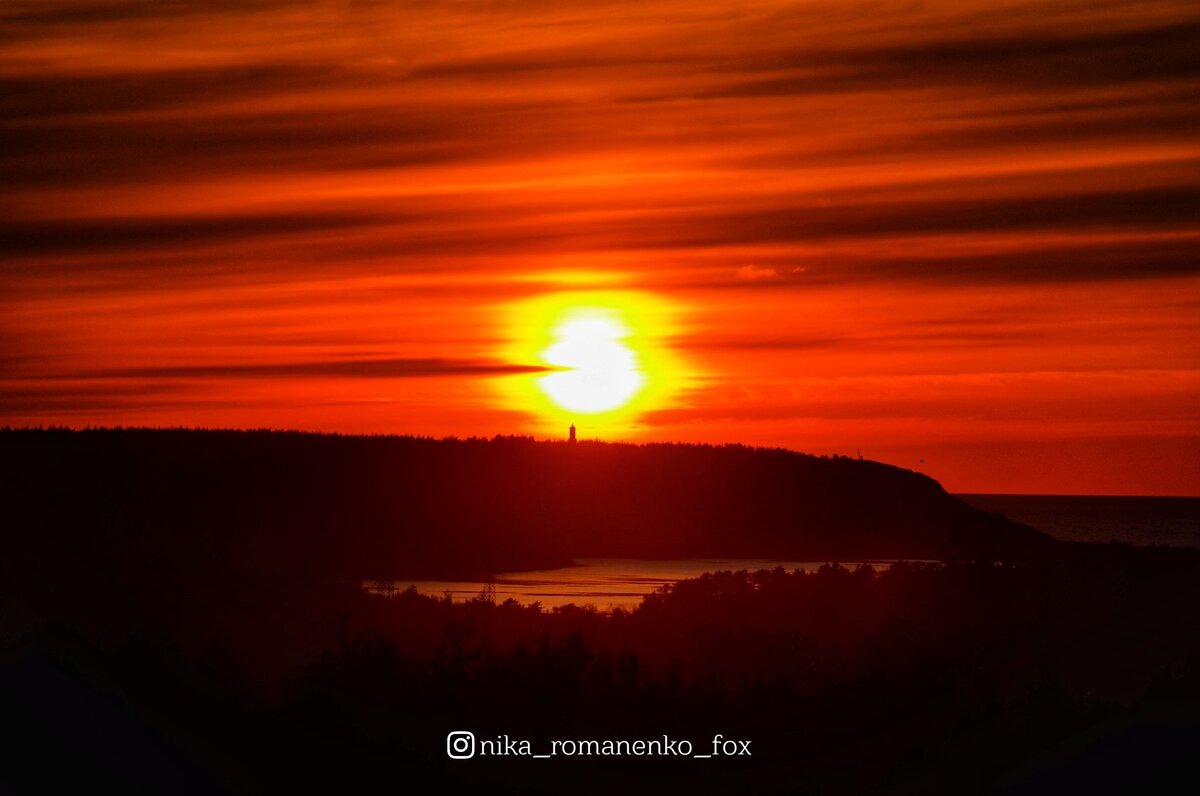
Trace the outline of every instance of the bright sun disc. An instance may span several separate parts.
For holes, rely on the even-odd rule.
[[[645,385],[646,378],[640,369],[637,356],[623,341],[630,333],[618,320],[598,312],[581,311],[563,322],[551,332],[556,341],[541,353],[547,364],[565,369],[542,376],[537,384],[557,406],[582,414],[592,414],[614,410],[628,403]]]
[[[519,375],[499,380],[506,405],[540,418],[548,429],[577,422],[590,433],[628,433],[642,413],[663,407],[687,378],[681,361],[668,344],[676,335],[678,309],[661,297],[637,291],[611,290],[582,290],[540,295],[508,307],[508,346],[498,353],[507,361],[546,367],[546,372]]]

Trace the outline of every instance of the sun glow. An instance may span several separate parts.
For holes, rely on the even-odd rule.
[[[509,308],[510,348],[503,353],[508,360],[545,366],[549,372],[503,379],[506,404],[533,414],[555,426],[570,422],[578,423],[583,431],[627,432],[644,412],[664,407],[686,377],[684,365],[668,344],[676,332],[677,310],[658,297],[634,291],[579,291],[544,295]]]
[[[646,378],[640,367],[636,353],[624,343],[629,334],[619,320],[591,311],[581,311],[563,322],[553,333],[557,340],[542,353],[542,358],[551,365],[566,368],[538,378],[538,385],[556,405],[576,413],[591,414],[614,410],[628,403],[645,386]]]

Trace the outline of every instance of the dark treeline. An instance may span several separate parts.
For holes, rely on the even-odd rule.
[[[255,577],[278,571],[293,577],[421,577],[474,575],[558,565],[580,557],[763,557],[792,558],[1029,559],[1055,546],[1044,534],[968,506],[923,475],[878,463],[737,446],[536,442],[526,438],[439,440],[405,437],[361,437],[291,433],[166,430],[0,431],[0,495],[20,537],[8,540],[37,560],[85,561],[78,578],[99,567],[108,573],[158,568],[174,578],[234,569]]]
[[[120,787],[125,792],[276,792],[398,787],[415,776],[433,777],[447,792],[546,793],[770,792],[803,793],[1160,792],[1168,783],[1194,783],[1193,754],[1200,727],[1200,557],[1193,551],[1096,545],[1071,558],[1018,565],[987,563],[899,564],[884,572],[829,566],[815,572],[721,572],[686,581],[646,599],[638,609],[607,614],[573,606],[552,610],[480,599],[460,604],[408,591],[389,598],[334,584],[291,591],[234,584],[204,593],[191,617],[147,611],[107,616],[93,604],[6,632],[0,674],[6,721],[16,730],[0,785],[63,787],[81,778],[92,788]],[[445,733],[465,728],[484,738],[505,734],[530,740],[674,737],[705,746],[715,734],[752,741],[753,757],[704,761],[660,759],[447,760]]]
[[[1193,781],[1192,752],[1200,738],[1200,555],[1195,550],[1053,543],[1037,532],[965,506],[924,476],[870,462],[739,447],[539,443],[524,439],[444,441],[247,432],[139,431],[0,431],[0,495],[5,517],[0,555],[0,728],[6,736],[0,791],[146,793],[407,790],[432,775],[447,793],[804,793],[1153,792],[1170,778]],[[364,593],[361,578],[482,572],[552,564],[587,555],[929,558],[948,562],[851,571],[719,573],[676,584],[630,613],[443,600],[407,592],[390,597]],[[451,729],[532,740],[688,738],[700,750],[716,734],[753,741],[753,757],[715,760],[646,759],[448,760],[444,740]]]

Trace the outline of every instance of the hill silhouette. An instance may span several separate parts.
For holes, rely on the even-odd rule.
[[[126,429],[0,431],[0,481],[19,547],[38,560],[85,561],[85,568],[112,572],[157,569],[182,577],[214,570],[239,574],[362,578],[462,576],[567,564],[580,557],[760,557],[843,560],[865,558],[1029,560],[1056,545],[1040,532],[966,505],[925,475],[870,461],[740,446],[542,442],[520,437],[445,439],[325,435],[291,432]]]
[[[921,475],[871,462],[738,447],[356,437],[266,432],[0,431],[0,495],[6,520],[0,551],[0,726],[14,739],[0,777],[2,792],[276,793],[282,790],[378,790],[437,780],[450,793],[964,793],[1159,792],[1194,778],[1200,723],[1200,550],[1053,542],[1035,531],[970,508]],[[369,594],[357,578],[514,569],[597,555],[974,558],[970,561],[902,562],[884,570],[826,565],[812,571],[715,572],[664,587],[630,611],[498,603],[486,592],[465,602],[408,592]],[[753,741],[754,756],[704,761],[627,757],[450,760],[447,732],[534,739],[687,738],[703,750],[716,735]]]

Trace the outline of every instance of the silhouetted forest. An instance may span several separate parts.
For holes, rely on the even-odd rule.
[[[192,609],[111,614],[106,600],[77,593],[55,620],[15,625],[13,616],[30,608],[8,602],[0,680],[11,741],[0,785],[64,787],[77,782],[129,792],[274,792],[396,787],[417,775],[432,776],[452,794],[476,787],[499,793],[791,792],[795,793],[1161,792],[1167,784],[1195,782],[1194,748],[1200,734],[1200,557],[1193,550],[1083,547],[1078,555],[1030,564],[899,564],[884,572],[828,566],[814,572],[721,572],[676,584],[629,612],[496,604],[484,598],[460,604],[407,591],[388,598],[333,584],[290,589],[232,582],[186,598]],[[463,729],[532,740],[673,737],[704,745],[715,735],[752,740],[753,757],[703,761],[653,758],[446,759],[446,732]]]
[[[1029,559],[1054,544],[1037,531],[972,508],[923,475],[870,461],[810,456],[783,450],[729,446],[539,442],[526,438],[446,440],[291,433],[166,430],[0,431],[0,494],[34,555],[117,571],[159,569],[176,578],[232,569],[246,576],[416,577],[467,576],[559,565],[584,557],[676,558],[695,557],[991,559]]]
[[[1198,783],[1192,758],[1200,735],[1200,551],[1049,542],[1037,532],[964,507],[927,478],[874,463],[741,448],[538,443],[518,439],[447,441],[260,433],[30,431],[1,433],[5,522],[0,569],[0,718],[7,740],[0,791],[161,793],[406,791],[430,776],[446,793],[1032,793],[1163,792]],[[821,548],[946,560],[872,568],[713,573],[663,589],[629,612],[441,599],[408,591],[387,597],[362,591],[359,578],[423,567],[543,563],[576,554],[818,555]],[[706,760],[623,757],[448,759],[445,736],[454,729],[530,740],[687,738],[701,753],[715,735],[752,741],[753,755]]]

